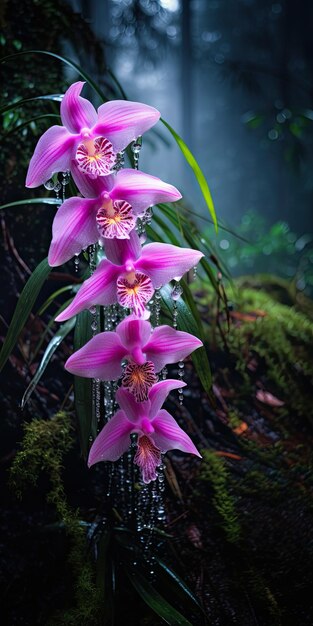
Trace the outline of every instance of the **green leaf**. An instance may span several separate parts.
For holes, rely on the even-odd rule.
[[[155,214],[154,215],[154,222],[160,227],[161,231],[166,235],[165,239],[163,236],[163,241],[166,241],[166,237],[172,244],[177,246],[181,246],[181,242],[177,239],[176,235],[173,233],[171,228],[164,221],[159,215]],[[152,234],[154,235],[155,240],[157,241],[161,238],[159,237],[155,237],[155,235],[152,230]],[[149,234],[149,232],[147,229],[147,233]]]
[[[21,405],[22,410],[28,401],[31,395],[42,376],[53,355],[63,340],[75,326],[75,316],[61,326],[54,336],[50,341],[44,353],[40,363],[33,378],[27,388],[22,398]]]
[[[185,218],[181,218],[181,226],[183,233],[184,238],[188,245],[195,249],[201,249],[201,243],[200,236],[193,235],[191,231],[190,225]],[[216,279],[208,261],[203,257],[200,262],[206,274],[215,290],[218,295],[219,293],[219,287]],[[177,218],[169,205],[163,204],[158,204],[159,207],[170,221],[171,221],[178,230],[179,227],[177,222]],[[210,245],[206,242],[208,247]]]
[[[201,340],[204,341],[205,334],[203,329],[201,317],[199,313],[198,309],[195,303],[194,297],[190,290],[188,285],[183,278],[180,282],[183,289],[184,296],[185,302],[189,308],[194,320],[196,323],[198,330],[198,335]]]
[[[172,584],[173,592],[175,588],[174,585],[180,589],[182,593],[182,598],[185,594],[197,607],[203,613],[203,609],[198,600],[191,590],[189,588],[182,578],[165,563],[157,558],[156,561],[159,566],[170,579],[172,579]],[[169,585],[168,579],[166,579],[166,584]]]
[[[64,302],[57,310],[54,314],[54,315],[48,323],[45,328],[41,335],[39,340],[33,352],[29,361],[29,366],[35,360],[40,349],[46,337],[53,325],[57,316],[72,302],[72,298],[70,298],[70,299]],[[37,315],[39,315],[39,312],[37,312]]]
[[[74,383],[75,405],[78,422],[78,426],[81,449],[83,457],[87,458],[90,445],[89,441],[90,436],[95,437],[97,434],[97,424],[94,423],[92,412],[92,379],[74,376]],[[80,349],[92,337],[91,322],[91,317],[89,311],[85,310],[78,314],[76,318],[76,326],[74,336],[74,351]]]
[[[45,95],[39,96],[34,96],[34,97],[17,100],[16,101],[11,103],[0,109],[0,114],[2,114],[20,107],[30,102],[45,100],[52,101],[56,102],[54,101],[60,102],[62,98],[63,94],[49,94]]]
[[[249,243],[249,240],[248,240],[244,237],[235,231],[227,227],[219,220],[218,221],[218,228],[230,234],[236,238],[246,243]],[[195,211],[189,207],[182,207],[182,208],[185,212],[185,214],[189,214],[194,216],[210,224],[213,224],[213,222],[210,218],[203,215],[202,214]]]
[[[20,56],[33,54],[49,56],[58,60],[67,65],[73,69],[93,88],[103,101],[108,101],[105,95],[94,80],[77,64],[66,57],[57,54],[46,50],[27,50],[11,55],[5,57],[1,59],[1,62],[6,62]]]
[[[192,169],[195,175],[212,218],[215,227],[216,233],[218,229],[217,220],[213,201],[208,184],[204,175],[202,171],[195,158],[183,140],[169,124],[165,120],[161,118],[161,122],[165,125],[172,135],[177,143],[185,158],[187,162]]]
[[[265,116],[263,115],[255,115],[248,118],[250,119],[244,120],[244,122],[248,127],[252,129],[256,129],[259,128],[265,119]]]
[[[37,311],[37,315],[42,315],[46,310],[54,301],[58,296],[67,291],[71,291],[74,289],[74,285],[70,284],[72,285],[67,285],[61,288],[60,288],[51,294],[50,295]]]
[[[17,206],[19,206],[37,204],[60,205],[62,201],[60,199],[49,197],[40,197],[42,198],[37,198],[25,199],[12,202],[8,203],[5,204],[0,206],[0,210],[3,209],[11,208]]]
[[[202,327],[201,320],[198,311],[196,316],[193,315],[189,306],[180,298],[176,303],[178,312],[177,323],[177,329],[188,332],[198,337],[203,341],[204,333]],[[192,360],[203,387],[208,394],[211,399],[212,397],[211,387],[212,385],[212,377],[209,362],[204,345],[192,353]],[[171,287],[167,285],[160,290],[162,299],[161,302],[162,309],[168,314],[171,319],[173,318],[174,302],[171,297]],[[188,302],[192,298],[192,294],[189,295],[185,285],[183,282],[183,287],[185,294],[188,294]],[[193,311],[197,310],[193,304]]]
[[[138,572],[128,567],[125,567],[126,573],[131,583],[141,597],[148,606],[160,617],[168,624],[171,626],[192,626],[191,622],[190,622],[158,593],[153,586],[148,583],[145,577]]]
[[[52,113],[48,113],[46,114],[42,114],[34,117],[28,120],[23,123],[21,123],[14,127],[5,134],[5,137],[7,137],[16,132],[17,132],[31,124],[31,123],[36,122],[42,119],[51,118],[57,119],[60,120],[60,116],[57,114]]]
[[[3,345],[0,355],[0,371],[1,371],[17,341],[30,313],[43,284],[47,278],[51,270],[46,257],[39,265],[38,265],[28,280],[23,289],[20,296]]]

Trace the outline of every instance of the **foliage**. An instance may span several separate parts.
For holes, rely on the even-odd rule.
[[[313,323],[303,314],[293,308],[276,302],[270,299],[267,294],[243,288],[238,295],[238,300],[243,312],[264,311],[265,314],[253,321],[247,321],[240,325],[235,324],[231,326],[227,339],[230,351],[236,355],[237,362],[236,367],[245,377],[247,369],[247,354],[257,354],[264,362],[268,378],[277,389],[282,399],[288,402],[288,406],[298,417],[310,422],[312,418],[310,409],[312,389],[313,371],[311,356],[313,333]],[[288,409],[281,409],[281,418],[288,413]]]
[[[214,493],[213,504],[221,518],[221,525],[225,532],[227,539],[230,543],[236,543],[240,537],[240,526],[236,512],[235,501],[229,492],[229,475],[223,460],[209,450],[202,450],[203,462],[200,469],[199,479],[210,483]]]
[[[85,529],[80,520],[78,511],[72,510],[67,501],[62,477],[63,461],[64,457],[74,444],[73,429],[69,416],[64,412],[60,412],[49,420],[34,419],[24,426],[24,436],[21,447],[15,457],[10,470],[10,485],[20,499],[30,483],[34,487],[43,472],[49,477],[50,487],[47,493],[47,502],[54,506],[58,521],[64,526],[70,542],[68,560],[74,580],[76,606],[51,620],[50,626],[78,624],[83,626],[87,623],[95,625],[100,623],[99,612],[101,608],[100,594],[95,585],[93,569],[90,558],[86,551]]]
[[[150,2],[139,0],[123,0],[116,3],[116,8],[112,12],[112,28],[109,35],[111,45],[121,48],[127,51],[128,58],[131,56],[136,58],[136,65],[153,68],[157,63],[161,57],[169,53],[171,47],[175,45],[175,36],[177,29],[177,13],[179,16],[179,5],[177,2],[177,8],[173,10],[173,4],[169,11],[165,2]]]
[[[272,273],[277,274],[291,282],[295,289],[303,291],[309,295],[313,293],[313,250],[312,246],[313,238],[308,232],[298,236],[285,221],[278,221],[271,225],[265,217],[255,211],[249,211],[242,216],[240,224],[236,229],[236,234],[227,233],[220,231],[218,238],[218,243],[224,263],[236,275],[261,273]],[[207,237],[213,234],[213,229],[209,227],[204,230]]]
[[[101,77],[104,73],[105,63],[104,48],[95,37],[90,27],[80,14],[76,13],[69,4],[59,0],[24,0],[22,4],[17,0],[12,0],[3,3],[1,15],[2,37],[0,41],[1,57],[42,46],[44,40],[46,50],[62,49],[65,41],[74,54],[80,55],[84,51],[88,53],[88,58],[93,58],[99,74],[99,82],[103,85]],[[0,163],[5,174],[5,184],[1,185],[2,201],[11,198],[11,189],[14,185],[14,195],[24,193],[24,179],[20,177],[21,168],[26,169],[33,150],[34,138],[39,136],[52,122],[46,115],[59,113],[55,102],[30,102],[23,107],[16,108],[5,113],[2,118],[2,148],[0,158]],[[51,61],[41,65],[35,56],[28,56],[2,66],[2,77],[5,90],[3,95],[6,103],[41,94],[52,94],[60,91],[60,86],[65,89],[66,81],[61,66]],[[112,86],[107,91],[112,94]],[[47,28],[49,33],[47,38]]]
[[[294,306],[280,303],[277,298],[291,301],[291,293],[288,289],[289,285],[273,277],[264,277],[264,283],[259,277],[258,288],[252,288],[257,279],[247,277],[243,279],[238,279],[233,288],[226,288],[226,294],[231,306],[230,316],[231,322],[230,326],[221,320],[222,335],[217,331],[215,323],[207,328],[206,336],[209,342],[225,347],[235,360],[235,368],[242,378],[243,390],[248,387],[255,389],[258,375],[262,378],[263,367],[274,393],[287,405],[279,408],[282,427],[284,417],[291,409],[295,419],[304,420],[308,423],[312,423],[312,414],[310,409],[313,377],[313,371],[311,355],[313,334],[312,307],[309,300],[303,301],[294,296]],[[202,303],[203,311],[207,310],[209,301],[214,307],[214,295],[205,289],[199,296]],[[261,365],[254,371],[253,360],[256,356]],[[217,317],[224,317],[217,313]],[[299,310],[304,309],[305,313]]]
[[[253,112],[249,111],[243,115],[242,120],[250,130],[257,131],[265,146],[276,141],[283,147],[283,155],[285,162],[291,166],[295,173],[299,173],[300,169],[303,164],[307,160],[310,147],[310,134],[312,130],[313,113],[312,109],[296,108],[292,106],[289,108],[283,106],[283,103],[278,101],[278,106],[272,104],[264,111]]]

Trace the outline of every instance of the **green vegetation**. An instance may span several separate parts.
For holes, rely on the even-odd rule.
[[[207,481],[210,483],[214,493],[213,502],[214,507],[221,517],[221,526],[224,530],[228,541],[235,544],[240,538],[240,526],[237,516],[234,497],[229,493],[229,474],[223,460],[218,457],[209,450],[202,450],[203,462],[201,466],[199,478],[203,481]]]
[[[62,475],[64,457],[74,444],[73,430],[69,416],[64,412],[59,412],[49,420],[34,419],[24,427],[25,434],[21,445],[21,449],[16,455],[10,471],[10,485],[20,499],[28,485],[36,486],[39,477],[43,472],[49,477],[50,487],[46,496],[47,502],[54,506],[58,522],[64,526],[70,542],[68,561],[73,576],[76,606],[62,612],[62,614],[53,616],[49,623],[52,626],[68,625],[83,626],[87,624],[94,626],[100,624],[102,601],[100,591],[96,588],[94,570],[90,557],[87,552],[85,530],[79,518],[79,512],[72,509],[67,502]]]

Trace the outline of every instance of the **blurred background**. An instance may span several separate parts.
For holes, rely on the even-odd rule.
[[[130,99],[139,100],[155,106],[183,138],[194,153],[207,178],[220,222],[245,239],[241,240],[220,229],[218,237],[205,221],[198,219],[198,224],[208,234],[233,275],[258,272],[273,273],[295,283],[297,289],[310,294],[313,288],[312,207],[313,187],[312,170],[313,88],[312,55],[312,20],[313,6],[310,0],[301,0],[301,11],[296,0],[153,0],[96,0],[46,1],[26,0],[20,3],[13,0],[2,4],[3,34],[1,40],[4,54],[35,48],[43,48],[64,54],[81,65],[103,86],[107,86],[106,66],[112,70]],[[181,189],[185,203],[201,216],[208,216],[198,185],[190,169],[163,127],[159,125],[159,136],[150,133],[145,139],[140,168],[171,182]],[[24,68],[25,84],[15,82],[9,66],[10,81],[6,83],[16,98],[61,90],[59,85],[78,79],[71,69],[61,69],[54,60],[20,57],[18,68]],[[23,142],[25,157],[25,135],[30,139],[44,128],[37,122],[33,128],[25,128]],[[5,195],[12,171],[12,143],[9,147],[11,169],[6,175]],[[11,111],[7,119],[8,126],[15,124],[14,115]],[[108,97],[120,97],[120,93],[113,90]]]
[[[313,213],[312,143],[313,117],[313,75],[312,2],[305,0],[299,5],[293,0],[275,2],[260,0],[108,0],[101,2],[84,0],[73,2],[71,6],[82,13],[99,39],[105,42],[107,62],[122,84],[129,98],[146,102],[158,108],[166,120],[179,132],[196,156],[209,182],[219,219],[254,245],[250,246],[220,232],[217,246],[232,273],[261,272],[278,272],[291,280],[297,272],[297,287],[311,289],[313,285],[312,227]],[[140,167],[178,186],[195,211],[205,216],[206,212],[196,181],[182,156],[178,155],[175,146],[170,147],[160,140],[156,146],[145,146]],[[91,65],[88,56],[82,54],[78,60],[83,64]]]

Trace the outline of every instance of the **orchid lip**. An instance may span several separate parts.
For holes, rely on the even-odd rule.
[[[128,390],[134,397],[137,402],[143,402],[148,400],[149,392],[158,379],[155,373],[154,366],[150,360],[139,364],[133,361],[130,361],[125,368],[122,380],[122,386]]]
[[[98,210],[96,217],[97,227],[100,235],[106,239],[125,239],[129,238],[129,235],[135,226],[136,220],[132,212],[131,206],[125,201],[114,200],[114,203],[108,195],[108,200],[102,202],[102,204]]]
[[[101,136],[94,138],[92,137],[92,133],[86,131],[83,136],[83,141],[78,146],[76,152],[75,159],[77,163],[78,169],[84,173],[93,177],[101,176],[105,176],[111,173],[116,160],[116,156],[113,150],[112,143],[106,138]]]
[[[144,434],[138,437],[137,446],[137,450],[134,459],[134,463],[140,468],[143,481],[147,484],[157,479],[157,475],[156,468],[161,465],[162,460],[161,457],[161,451],[154,443],[152,439],[148,435]]]
[[[143,273],[137,272],[135,270],[120,276],[117,281],[117,300],[122,306],[133,310],[138,317],[144,316],[145,306],[149,301],[154,293],[154,289],[151,281],[149,277]]]

